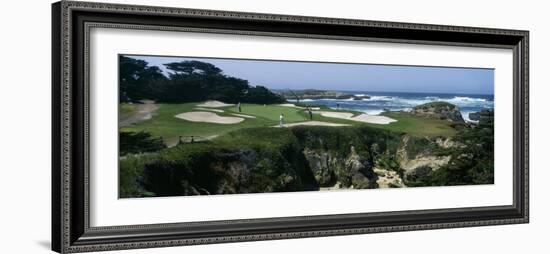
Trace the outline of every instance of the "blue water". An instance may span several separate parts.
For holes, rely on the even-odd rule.
[[[494,109],[494,95],[453,94],[433,93],[413,93],[391,92],[346,91],[342,91],[359,97],[367,95],[371,97],[360,100],[346,99],[347,100],[329,99],[325,99],[313,100],[309,99],[301,100],[301,102],[327,106],[336,109],[338,104],[340,109],[346,109],[363,112],[373,115],[379,114],[385,110],[396,111],[408,111],[418,105],[430,102],[439,101],[443,101],[451,103],[458,106],[465,120],[470,121],[468,114],[472,112],[478,112],[484,109]]]

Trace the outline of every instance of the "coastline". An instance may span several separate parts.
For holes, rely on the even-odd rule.
[[[331,109],[339,109],[357,111],[365,113],[369,115],[379,115],[386,111],[403,111],[408,112],[414,107],[425,103],[438,101],[451,103],[459,107],[461,114],[466,122],[477,122],[470,119],[468,114],[479,112],[484,109],[494,109],[494,95],[486,94],[462,94],[440,93],[421,93],[399,92],[380,92],[358,91],[338,91],[338,92],[350,94],[351,96],[364,97],[360,100],[349,98],[344,99],[330,98],[311,99],[309,98],[299,100],[301,104],[306,104],[318,106],[319,105],[325,106]],[[291,103],[297,103],[297,99],[286,99]]]

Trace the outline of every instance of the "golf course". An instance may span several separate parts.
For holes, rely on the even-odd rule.
[[[226,74],[217,65],[203,59],[170,59],[120,56],[119,131],[119,198],[130,198],[228,194],[309,191],[336,191],[346,189],[362,189],[460,185],[493,183],[493,111],[485,109],[484,104],[470,106],[475,122],[464,120],[465,113],[454,103],[491,103],[484,97],[469,97],[441,94],[387,94],[377,95],[363,92],[317,89],[273,89],[260,85],[251,85],[248,80]],[[151,65],[145,59],[163,63],[165,72],[157,65]],[[224,60],[236,65],[242,60]],[[254,62],[254,66],[266,63]]]
[[[181,141],[189,141],[192,136],[195,141],[206,140],[212,140],[224,134],[235,130],[259,127],[279,127],[281,113],[284,117],[283,127],[306,125],[339,127],[354,126],[365,126],[409,134],[415,136],[452,136],[457,132],[448,121],[420,117],[401,112],[386,112],[379,116],[370,116],[375,118],[362,121],[354,120],[353,117],[364,115],[364,113],[347,110],[337,110],[326,108],[319,110],[312,110],[313,115],[311,121],[307,109],[291,104],[264,105],[254,104],[241,104],[241,113],[235,105],[220,103],[210,106],[204,102],[172,104],[159,104],[156,110],[152,112],[153,117],[121,128],[121,131],[129,131],[136,132],[143,131],[148,132],[157,137],[162,137],[167,146],[173,146],[178,143],[181,137]],[[139,113],[139,104],[121,104],[120,113],[121,121]],[[217,117],[211,120],[207,117],[200,119],[177,117],[187,112],[189,116],[200,112]],[[224,121],[224,118],[241,120],[235,123]],[[389,119],[390,123],[382,122],[378,124],[380,118]],[[338,113],[332,115],[327,112]]]

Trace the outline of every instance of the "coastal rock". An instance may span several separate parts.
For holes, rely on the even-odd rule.
[[[433,155],[428,151],[421,151],[414,155],[409,154],[408,148],[410,141],[410,136],[404,136],[402,140],[402,145],[398,149],[396,155],[398,163],[400,168],[404,170],[404,175],[405,181],[413,180],[419,177],[424,176],[448,164],[452,156],[439,156]],[[441,146],[446,146],[450,147],[454,145],[460,145],[455,143],[451,143],[450,144],[448,140],[446,145],[444,141],[440,141]]]
[[[311,99],[313,100],[318,99],[350,99],[357,100],[368,99],[371,97],[367,95],[356,96],[352,94],[335,91],[326,90],[310,89],[304,89],[306,90],[284,91],[280,91],[280,94],[286,99],[296,100]]]
[[[464,123],[464,119],[463,119],[458,106],[452,104],[447,102],[432,102],[424,104],[414,107],[411,111],[411,113],[418,116],[428,117],[446,120],[456,123]]]
[[[411,160],[401,161],[400,165],[404,170],[404,175],[406,180],[410,180],[419,177],[424,176],[428,174],[432,171],[439,169],[439,168],[448,164],[452,156],[417,156]]]
[[[404,183],[403,179],[402,179],[398,173],[394,171],[377,168],[375,167],[372,171],[377,175],[377,179],[376,181],[378,188],[400,188],[407,187]]]
[[[348,157],[344,158],[334,153],[327,151],[321,151],[306,149],[303,152],[313,176],[321,188],[333,186],[338,182],[341,188],[375,188],[375,176],[372,170],[372,165],[363,157],[357,154],[353,146]]]
[[[354,147],[352,145],[350,154],[346,160],[345,167],[351,180],[351,185],[355,188],[362,189],[375,187],[373,183],[374,175],[372,171],[372,166],[368,162],[368,161],[357,154]]]
[[[480,113],[478,112],[470,112],[468,116],[470,120],[475,121],[479,121],[480,119]]]
[[[463,148],[466,146],[460,142],[454,141],[450,138],[436,138],[435,142],[439,147],[447,149],[452,148]]]
[[[324,187],[332,185],[335,181],[335,170],[334,166],[337,164],[336,159],[332,157],[330,153],[326,151],[316,151],[305,148],[303,152],[304,155],[314,176],[315,179],[319,185],[319,186]]]
[[[480,116],[479,122],[479,126],[484,127],[489,127],[494,125],[494,110],[484,109],[479,112]]]

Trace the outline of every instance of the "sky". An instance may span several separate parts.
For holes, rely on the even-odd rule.
[[[362,64],[307,62],[254,60],[236,59],[208,58],[147,56],[126,55],[133,58],[147,61],[150,66],[158,66],[167,75],[170,71],[162,64],[190,60],[196,60],[210,63],[223,70],[223,74],[248,80],[251,85],[261,85],[271,89],[313,89],[347,91],[407,92],[428,93],[473,94],[494,94],[494,69],[438,67]]]

